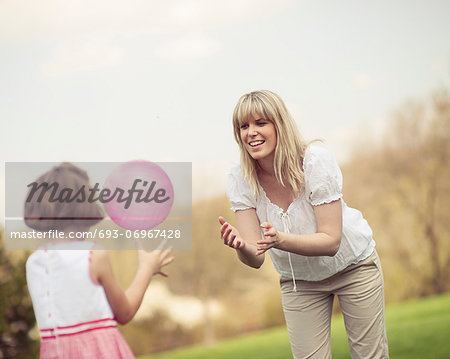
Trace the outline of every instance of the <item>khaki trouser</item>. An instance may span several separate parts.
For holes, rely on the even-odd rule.
[[[334,295],[338,296],[341,310],[343,314],[350,347],[350,352],[353,359],[363,359],[388,358],[388,348],[386,332],[384,301],[384,288],[382,271],[378,255],[375,250],[368,258],[356,264],[351,265],[344,270],[329,278],[316,282],[296,280],[297,292],[293,292],[293,284],[291,279],[280,279],[283,308],[293,355],[295,359],[306,358],[322,359],[331,358],[330,327]]]

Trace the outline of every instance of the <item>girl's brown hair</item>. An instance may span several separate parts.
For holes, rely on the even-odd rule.
[[[44,187],[32,195],[33,187],[30,187],[24,206],[24,217],[26,225],[38,231],[63,230],[69,227],[74,227],[82,229],[86,229],[101,221],[104,217],[103,210],[96,202],[88,201],[90,187],[89,178],[86,172],[70,163],[65,162],[53,168],[35,180],[36,185]],[[81,190],[86,194],[84,197],[79,196],[71,202],[54,200],[54,198],[59,198],[63,190],[71,190],[73,194]],[[51,187],[56,185],[56,190]],[[42,196],[38,195],[43,192]]]

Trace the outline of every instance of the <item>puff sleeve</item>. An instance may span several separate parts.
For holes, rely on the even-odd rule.
[[[332,202],[342,198],[342,190],[343,180],[341,171],[335,159],[327,149],[317,146],[309,146],[305,154],[304,163],[305,187],[306,195],[311,204],[314,206]]]
[[[250,187],[244,179],[239,166],[236,166],[232,168],[228,177],[227,186],[226,190],[228,199],[231,205],[231,209],[235,212],[239,210],[243,210],[251,208],[256,208],[256,201],[254,197],[251,193]]]

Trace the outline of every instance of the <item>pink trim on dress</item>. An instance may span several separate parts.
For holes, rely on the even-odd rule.
[[[105,318],[101,319],[78,323],[73,325],[65,326],[58,326],[55,328],[59,329],[63,329],[76,327],[78,326],[90,324],[97,323],[105,321],[114,320],[114,318]],[[40,331],[43,331],[54,330],[54,328],[48,328],[44,329],[40,329]]]
[[[118,327],[116,325],[112,325],[110,326],[103,326],[92,328],[72,333],[68,333],[55,335],[43,337],[41,337],[42,340],[49,339],[55,339],[56,337],[60,337],[71,336],[80,334],[97,330],[101,329],[116,328]]]
[[[40,330],[41,334],[41,339],[51,339],[64,336],[74,335],[91,331],[101,329],[117,327],[116,321],[112,318],[104,318],[96,320],[84,322],[66,326],[58,326],[55,328],[45,328]],[[49,332],[50,335],[45,335]],[[83,326],[86,328],[79,328]],[[104,325],[101,324],[104,323]]]

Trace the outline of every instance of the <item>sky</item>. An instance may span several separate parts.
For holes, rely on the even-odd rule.
[[[424,99],[436,88],[450,84],[450,2],[433,0],[302,1],[286,0],[179,0],[88,1],[84,0],[0,0],[0,150],[2,173],[6,162],[112,161],[117,162],[137,159],[192,162],[194,200],[224,192],[227,174],[231,166],[239,162],[239,152],[232,133],[231,117],[234,106],[241,95],[252,90],[267,89],[277,93],[283,98],[306,139],[320,138],[342,164],[355,149],[352,143],[362,134],[378,137],[393,111],[410,98]],[[5,190],[3,185],[0,200],[4,203]]]

